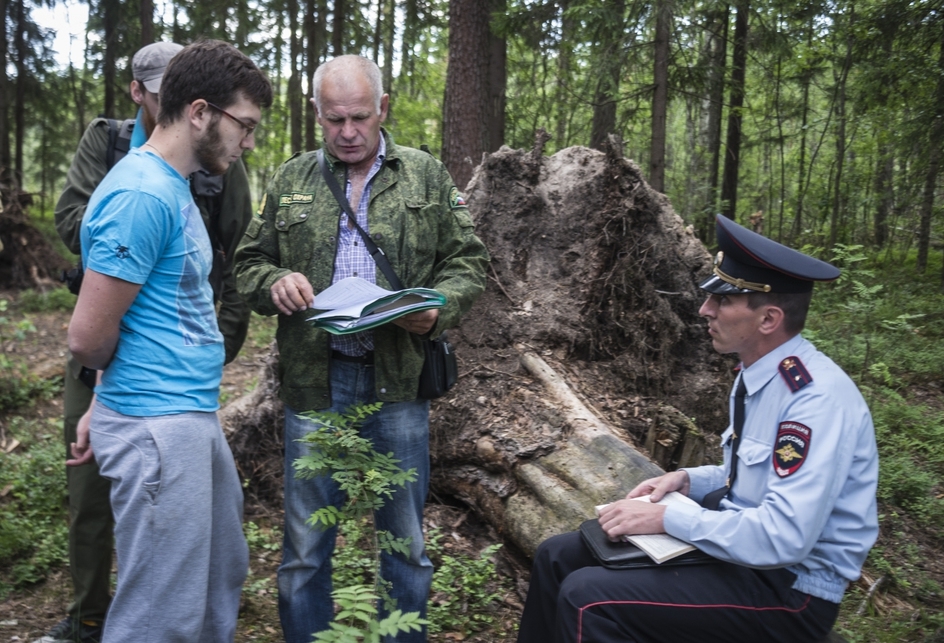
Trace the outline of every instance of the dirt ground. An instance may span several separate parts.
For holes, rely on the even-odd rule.
[[[246,581],[236,640],[240,643],[251,641],[272,642],[281,640],[277,609],[275,576],[280,557],[277,537],[281,523],[281,508],[251,500],[254,494],[248,493],[245,519],[259,526],[260,532],[268,539],[267,546],[253,546],[250,574]],[[45,581],[14,593],[0,604],[0,642],[30,642],[39,637],[64,616],[71,598],[72,587],[67,567],[63,565],[48,576]],[[431,641],[473,641],[477,642],[513,640],[524,599],[516,587],[523,587],[528,561],[520,555],[503,547],[495,557],[499,577],[506,579],[501,587],[492,588],[503,596],[492,604],[492,625],[486,630],[471,633],[445,632],[430,636]],[[27,362],[32,373],[47,379],[62,377],[65,361],[66,335],[70,313],[58,311],[28,315],[36,329],[21,341],[9,341],[1,347],[8,356]],[[431,498],[427,507],[425,523],[427,529],[438,529],[443,535],[441,542],[444,554],[476,558],[484,548],[501,541],[493,529],[479,520],[467,509],[449,503],[448,499]],[[255,385],[263,358],[268,351],[268,341],[256,339],[251,334],[238,358],[225,368],[221,391],[222,400],[236,399]],[[46,401],[39,401],[31,408],[19,408],[15,414],[36,418],[59,418],[62,413],[61,395],[57,395]],[[0,297],[15,301],[16,294],[0,293]],[[0,415],[0,431],[8,419]],[[433,595],[432,602],[446,598]],[[19,317],[14,309],[11,319]],[[67,519],[64,507],[62,520]]]

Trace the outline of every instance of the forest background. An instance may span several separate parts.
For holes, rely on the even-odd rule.
[[[844,609],[843,632],[852,640],[931,640],[944,622],[940,614],[943,573],[938,562],[944,530],[944,343],[944,213],[940,172],[944,137],[944,4],[938,0],[838,0],[833,2],[650,0],[205,0],[200,3],[103,0],[90,1],[82,54],[63,65],[52,48],[53,31],[34,19],[39,7],[56,7],[56,0],[0,0],[0,59],[0,183],[32,193],[31,220],[47,232],[69,162],[87,123],[97,115],[132,118],[130,56],[143,45],[161,39],[186,44],[202,36],[229,40],[264,68],[276,87],[276,100],[256,132],[256,149],[244,156],[256,195],[280,163],[296,151],[316,148],[321,140],[308,102],[311,76],[319,63],[340,53],[359,53],[378,61],[392,102],[387,127],[401,145],[428,145],[463,187],[483,155],[502,147],[531,148],[538,127],[550,134],[546,154],[577,144],[600,149],[608,134],[616,134],[656,191],[660,191],[709,248],[713,245],[713,216],[719,212],[780,241],[837,262],[846,271],[842,281],[818,294],[807,334],[855,377],[873,409],[882,456],[882,539],[868,561],[871,580]],[[0,315],[0,338],[10,346],[25,330]],[[875,598],[887,592],[891,598],[879,610]],[[0,366],[15,366],[0,353]]]

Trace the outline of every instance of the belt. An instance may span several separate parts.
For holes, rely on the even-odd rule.
[[[369,351],[362,355],[356,356],[348,355],[336,350],[331,350],[331,358],[335,360],[366,365],[372,365],[374,362],[374,351]]]

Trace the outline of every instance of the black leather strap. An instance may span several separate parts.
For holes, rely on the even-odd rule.
[[[353,225],[358,231],[369,253],[394,290],[402,290],[403,286],[384,253],[356,221],[356,217],[350,204],[339,184],[329,169],[325,160],[323,149],[318,149],[317,158],[324,179],[335,198],[347,215]]]

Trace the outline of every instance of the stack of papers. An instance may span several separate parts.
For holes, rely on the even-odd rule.
[[[358,277],[349,277],[338,282],[316,295],[312,309],[322,312],[306,319],[315,326],[337,335],[351,334],[373,328],[413,312],[442,307],[446,304],[446,297],[434,289],[413,288],[396,291],[389,291]]]
[[[622,540],[633,544],[646,553],[655,562],[659,564],[665,561],[697,549],[696,547],[670,535],[664,534],[630,535],[621,536]],[[668,493],[656,504],[667,505],[676,504],[689,505],[699,507],[697,503],[681,493],[672,491]],[[651,502],[649,495],[633,498],[633,500],[644,502]],[[600,505],[595,508],[598,516],[607,505]]]

